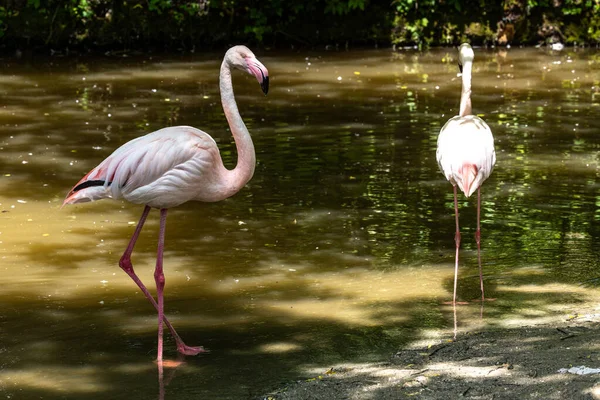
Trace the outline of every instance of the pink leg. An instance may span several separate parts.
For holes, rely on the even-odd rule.
[[[165,279],[163,271],[164,236],[165,236],[166,225],[167,209],[160,209],[160,223],[157,256],[156,266],[154,274],[157,290],[158,316],[158,343],[157,360],[160,364],[162,361],[163,347],[163,330],[164,308],[164,293]]]
[[[120,267],[125,271],[138,286],[147,298],[158,311],[158,305],[143,283],[135,273],[131,261],[131,256],[133,249],[148,215],[150,211],[150,207],[146,206],[128,246],[119,262]],[[170,331],[176,342],[177,348],[180,353],[186,355],[196,355],[203,352],[208,352],[202,347],[192,347],[185,344],[166,317],[164,317],[164,322]]]
[[[453,304],[455,307],[456,303],[457,284],[458,274],[459,250],[460,246],[461,237],[459,229],[459,216],[457,196],[457,189],[456,185],[453,186],[454,194],[455,215],[456,225],[455,242],[456,246],[455,263],[454,290],[453,299]]]
[[[484,290],[482,270],[481,256],[480,245],[480,217],[481,199],[480,188],[478,188],[478,193],[477,216],[477,229],[475,235],[477,245],[478,255],[478,262],[480,279],[480,283],[482,299],[482,305],[484,301]]]
[[[157,363],[158,367],[158,375],[159,391],[159,395],[158,399],[160,400],[164,400],[165,399],[165,395],[164,374],[164,370],[162,361]]]
[[[454,328],[453,332],[454,334],[453,339],[456,340],[457,336],[458,329],[457,326],[457,312],[456,305],[454,302],[453,307],[453,312]]]

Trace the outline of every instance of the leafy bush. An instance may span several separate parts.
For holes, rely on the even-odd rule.
[[[6,51],[18,48],[49,49],[123,49],[189,50],[210,46],[224,46],[239,42],[269,46],[358,45],[388,44],[425,46],[453,44],[466,40],[479,44],[500,43],[533,43],[558,40],[568,43],[600,43],[600,0],[372,0],[272,0],[265,2],[246,0],[6,0],[0,7],[0,43]]]

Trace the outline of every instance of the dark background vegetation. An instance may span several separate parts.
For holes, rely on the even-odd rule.
[[[423,47],[454,44],[466,40],[483,45],[566,43],[597,46],[600,41],[600,0],[315,0],[272,0],[266,1],[244,0],[0,0],[0,49],[5,52],[38,50],[54,52],[75,51],[120,51],[143,50],[168,51],[191,51],[225,46],[239,42],[257,46],[283,48],[321,46],[341,47],[352,46],[414,46]]]

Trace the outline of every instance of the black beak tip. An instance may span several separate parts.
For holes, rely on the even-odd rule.
[[[268,94],[269,84],[269,77],[267,76],[265,77],[264,77],[262,82],[260,85],[263,92],[266,96]]]

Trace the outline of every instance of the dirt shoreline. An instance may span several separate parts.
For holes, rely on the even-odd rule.
[[[595,305],[589,304],[574,311],[563,310],[555,315],[544,319],[543,323],[514,323],[505,329],[497,327],[459,334],[455,340],[445,332],[440,332],[439,338],[422,340],[404,348],[384,362],[354,365],[350,364],[340,364],[326,368],[314,376],[304,378],[274,390],[259,398],[271,400],[326,400],[349,399],[355,400],[378,399],[461,399],[600,399],[600,371],[582,370],[576,367],[600,368],[600,312]]]

